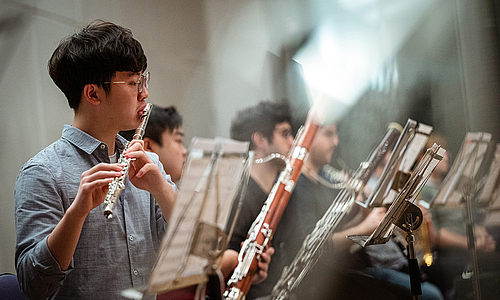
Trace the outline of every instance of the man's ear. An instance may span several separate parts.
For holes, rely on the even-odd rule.
[[[254,145],[256,149],[261,149],[268,146],[269,142],[267,138],[261,133],[259,132],[254,132],[251,137],[251,141]]]
[[[103,92],[98,88],[97,84],[88,84],[84,86],[83,93],[83,98],[89,103],[93,105],[99,105],[101,101],[100,93]]]
[[[147,137],[145,137],[144,139],[143,137],[144,145],[144,150],[150,152],[155,152],[154,149],[155,147],[156,149],[157,144],[156,142]]]

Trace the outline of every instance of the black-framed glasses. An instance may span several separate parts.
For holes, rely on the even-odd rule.
[[[275,131],[277,131],[279,135],[280,135],[284,138],[286,139],[290,137],[293,137],[293,133],[291,129],[286,128],[284,129],[275,129]]]
[[[127,83],[132,85],[136,85],[138,93],[141,93],[143,89],[144,88],[148,89],[148,87],[150,79],[150,72],[146,72],[142,74],[137,82],[116,81],[102,82],[103,83],[108,83],[123,84]]]

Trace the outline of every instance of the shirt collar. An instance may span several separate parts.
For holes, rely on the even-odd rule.
[[[62,134],[62,138],[67,140],[77,147],[89,154],[92,154],[99,146],[103,145],[107,146],[104,143],[96,139],[90,135],[86,133],[81,130],[70,125],[64,125]],[[120,151],[124,149],[127,142],[128,141],[119,135],[116,135],[115,142],[116,146]]]

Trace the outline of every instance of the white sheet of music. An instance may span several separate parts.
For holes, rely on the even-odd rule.
[[[484,224],[486,226],[496,226],[500,225],[500,158],[500,144],[497,144],[495,152],[494,157],[490,166],[489,172],[480,195],[478,199],[478,203],[483,204],[488,206],[488,208],[485,219]]]
[[[478,182],[475,177],[487,150],[492,137],[491,134],[482,132],[468,132],[463,142],[458,155],[443,182],[432,204],[435,205],[459,205],[463,196],[464,188],[466,181],[472,180],[474,184]]]
[[[208,256],[216,250],[223,242],[223,238],[216,233],[224,231],[233,203],[237,194],[240,180],[245,172],[245,160],[248,155],[248,143],[219,138],[213,139],[194,138],[191,144],[188,159],[186,163],[176,204],[164,238],[161,247],[158,259],[154,268],[147,288],[148,292],[159,293],[201,283],[206,280],[205,269],[209,261]],[[195,234],[198,228],[203,228],[203,233],[199,236]]]
[[[417,160],[417,159],[422,152],[433,129],[433,127],[422,123],[419,123],[415,134],[406,149],[400,164],[399,170],[405,173],[410,173],[411,169]],[[398,194],[398,192],[392,189],[390,189],[387,194],[382,203],[382,204],[386,205],[390,205],[394,201]]]

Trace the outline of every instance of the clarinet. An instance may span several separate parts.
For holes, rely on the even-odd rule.
[[[245,299],[247,293],[252,283],[252,277],[257,271],[257,264],[260,257],[270,242],[298,178],[303,164],[307,157],[312,142],[321,123],[319,114],[322,113],[313,107],[308,114],[305,125],[299,131],[289,154],[285,161],[286,165],[272,189],[258,216],[254,221],[248,233],[248,237],[244,242],[238,256],[238,264],[227,284],[227,288],[224,294],[224,299],[239,300]]]
[[[391,124],[388,129],[384,137],[369,157],[367,162],[363,162],[353,178],[349,179],[346,185],[337,196],[323,216],[317,223],[314,229],[306,238],[296,257],[289,266],[285,267],[280,278],[274,287],[272,293],[272,299],[287,299],[290,293],[302,280],[307,273],[315,264],[321,255],[323,247],[349,209],[355,202],[355,198],[364,188],[376,168],[383,160],[386,154],[393,148],[401,130],[396,126]]]
[[[125,147],[119,158],[118,163],[124,165],[124,167],[121,172],[121,176],[116,178],[111,182],[109,183],[109,187],[108,192],[103,203],[104,211],[104,215],[107,219],[111,219],[113,216],[113,210],[115,202],[118,197],[120,192],[125,188],[125,183],[127,179],[131,159],[125,158],[123,153],[129,148],[130,142],[127,142]],[[143,114],[141,118],[141,122],[138,128],[136,129],[132,140],[141,140],[144,134],[145,130],[152,108],[152,104],[148,103],[144,109]]]

